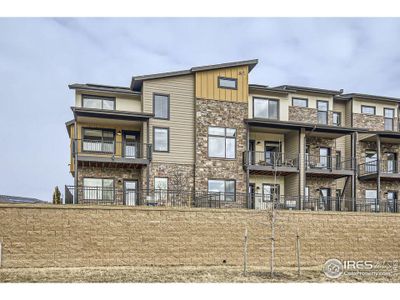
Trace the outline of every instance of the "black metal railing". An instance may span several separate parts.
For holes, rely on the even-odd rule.
[[[339,157],[335,156],[331,156],[313,155],[305,154],[305,165],[307,169],[328,170],[354,170],[354,162],[355,162],[354,158],[351,158],[343,159]]]
[[[152,154],[152,145],[143,143],[126,141],[118,142],[114,140],[83,139],[74,139],[72,146],[72,153],[78,152],[81,155],[89,155],[110,156],[118,158],[135,159],[147,159],[151,160]]]
[[[372,199],[361,198],[359,199],[331,197],[318,197],[296,196],[256,193],[232,193],[180,190],[165,190],[161,189],[149,190],[126,190],[110,188],[94,187],[83,187],[65,186],[65,204],[98,205],[116,205],[139,206],[166,207],[221,208],[237,208],[261,210],[270,210],[274,208],[278,210],[295,210],[348,212],[352,211],[363,212],[389,212],[394,213],[398,212],[398,203],[397,199]]]
[[[291,155],[279,152],[275,152],[253,151],[244,151],[244,163],[247,165],[268,166],[271,167],[283,167],[298,168],[298,155]]]
[[[367,162],[362,163],[358,165],[358,171],[360,176],[368,175],[373,174],[377,174],[378,172],[378,167],[380,171],[380,172],[384,174],[394,174],[399,173],[399,164],[398,160],[392,160],[383,159],[379,160],[375,160]]]

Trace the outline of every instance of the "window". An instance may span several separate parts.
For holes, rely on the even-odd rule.
[[[279,202],[280,200],[280,187],[277,183],[277,185],[271,184],[264,184],[262,185],[262,189],[263,201],[266,202],[273,202],[271,201]]]
[[[384,108],[384,130],[387,130],[392,131],[394,126],[394,109],[386,108]]]
[[[158,202],[166,202],[168,199],[168,178],[159,177],[155,177],[154,179],[155,199]]]
[[[234,78],[218,77],[218,86],[219,88],[234,89],[236,90],[237,88],[237,79]]]
[[[329,104],[328,101],[324,101],[318,100],[317,102],[318,120],[318,124],[328,124],[328,108]]]
[[[362,105],[361,107],[361,111],[363,114],[367,114],[374,115],[376,114],[376,108],[373,106],[366,106]]]
[[[377,190],[365,190],[365,200],[367,204],[376,204],[377,200]]]
[[[333,125],[336,126],[341,126],[341,113],[339,112],[333,112]]]
[[[154,142],[154,151],[161,152],[169,152],[169,129],[167,128],[160,128],[154,127],[154,138],[153,136]]]
[[[374,150],[366,150],[365,153],[365,172],[368,173],[373,173],[377,172],[377,152]]]
[[[211,194],[218,193],[217,198],[218,196],[220,200],[227,201],[235,201],[235,184],[236,184],[235,180],[208,180],[208,192]]]
[[[83,128],[83,141],[82,145],[83,151],[88,151],[108,153],[114,153],[114,130],[99,129]]]
[[[109,110],[115,110],[115,98],[105,97],[99,96],[95,96],[83,95],[83,101],[82,106],[85,108],[91,108]]]
[[[292,106],[301,107],[308,107],[308,99],[298,98],[292,98]]]
[[[169,95],[154,94],[153,97],[153,106],[154,118],[163,119],[169,119]]]
[[[83,178],[83,195],[85,200],[114,200],[114,179],[89,178]]]
[[[219,158],[236,159],[236,129],[231,128],[215,127],[208,127],[208,156],[211,157]]]
[[[274,119],[278,119],[278,100],[269,99],[261,98],[253,98],[253,117],[256,118]]]

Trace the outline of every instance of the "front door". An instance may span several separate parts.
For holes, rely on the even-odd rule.
[[[388,152],[386,154],[385,152],[385,157],[384,168],[385,168],[384,172],[387,173],[397,173],[397,166],[396,153]]]
[[[397,212],[397,192],[395,191],[388,191],[387,196],[387,211],[392,212]]]
[[[127,131],[123,131],[123,153],[124,157],[129,158],[138,158],[139,156],[140,147],[139,146],[140,134],[139,132]]]
[[[255,183],[249,183],[249,191],[248,189],[249,194],[250,208],[253,209],[255,208]]]
[[[319,167],[322,168],[326,169],[330,168],[330,148],[321,147],[319,150],[320,155],[319,160]]]
[[[377,152],[374,150],[367,150],[365,153],[365,172],[368,173],[373,173],[377,172]]]
[[[276,164],[277,166],[280,162],[280,143],[278,142],[274,142],[266,141],[265,144],[265,160],[267,165],[271,165],[272,166]]]
[[[330,210],[330,204],[331,189],[329,188],[320,188],[320,209],[325,210]]]
[[[134,206],[138,204],[138,181],[136,180],[128,180],[124,181],[124,203],[125,205]]]
[[[249,163],[250,165],[254,165],[255,163],[256,152],[255,151],[255,140],[250,140],[249,143]]]

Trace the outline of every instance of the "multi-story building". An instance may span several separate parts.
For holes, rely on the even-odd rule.
[[[186,70],[133,77],[130,87],[120,87],[89,84],[73,84],[68,86],[75,91],[75,104],[72,108],[74,119],[66,123],[71,142],[71,173],[74,177],[74,186],[66,188],[66,203],[84,203],[91,202],[136,205],[143,204],[160,205],[171,199],[177,200],[177,193],[191,193],[182,198],[191,199],[184,203],[181,198],[174,204],[187,205],[209,204],[218,194],[218,205],[235,207],[258,208],[266,207],[272,198],[286,208],[299,209],[396,211],[400,179],[398,159],[400,148],[400,134],[398,124],[399,98],[352,93],[347,95],[342,91],[287,85],[272,87],[249,83],[249,74],[257,64],[257,59],[197,67]]]

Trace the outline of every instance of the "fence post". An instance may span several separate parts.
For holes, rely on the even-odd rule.
[[[247,254],[248,238],[248,231],[246,226],[244,234],[244,276],[247,276]]]

